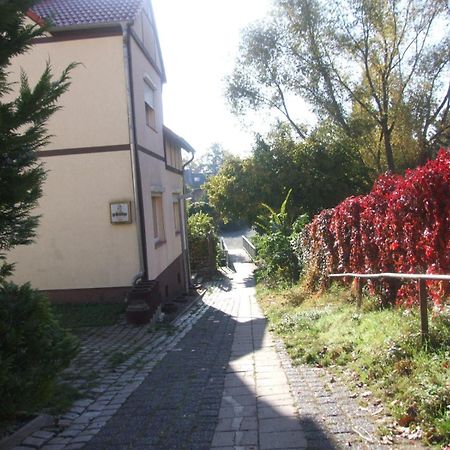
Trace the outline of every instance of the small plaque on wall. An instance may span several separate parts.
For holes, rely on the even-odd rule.
[[[110,202],[110,219],[112,224],[126,224],[131,223],[131,202]]]

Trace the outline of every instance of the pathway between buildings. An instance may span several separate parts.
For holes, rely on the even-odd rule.
[[[204,299],[209,307],[191,330],[162,360],[97,435],[87,444],[86,449],[114,449],[124,448],[149,449],[193,449],[198,450],[214,448],[283,449],[302,449],[307,447],[304,430],[297,417],[297,412],[288,382],[267,329],[265,320],[254,299],[254,286],[251,263],[246,262],[235,262],[236,274],[216,286]],[[237,259],[244,260],[242,253]]]
[[[96,386],[90,395],[97,398],[78,401],[69,413],[63,416],[58,427],[48,427],[28,437],[17,449],[34,448],[65,450],[83,448],[87,450],[145,449],[172,450],[182,449],[199,450],[318,449],[359,448],[373,449],[390,447],[377,442],[373,417],[367,409],[361,408],[345,387],[317,369],[293,368],[281,344],[272,337],[254,295],[253,267],[241,250],[233,250],[235,272],[229,272],[227,277],[212,283],[203,300],[177,320],[171,329],[153,335],[144,330],[122,325],[98,332],[83,340],[83,362],[102,371],[102,384]],[[131,358],[113,370],[105,366],[105,346],[111,351],[131,349],[138,345]],[[76,362],[71,370],[77,374]]]

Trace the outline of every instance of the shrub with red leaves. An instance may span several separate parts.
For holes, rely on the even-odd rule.
[[[303,264],[305,279],[311,288],[316,289],[325,286],[328,274],[335,272],[377,273],[384,272],[450,274],[450,149],[441,149],[436,159],[430,161],[424,166],[406,172],[404,176],[386,174],[379,177],[368,195],[348,198],[333,209],[323,211],[307,226],[297,242],[297,252]],[[383,304],[401,303],[408,305],[416,302],[417,292],[415,282],[402,282],[398,280],[385,280],[371,283],[382,299]],[[429,294],[437,305],[448,293],[448,282],[431,282],[427,283]]]

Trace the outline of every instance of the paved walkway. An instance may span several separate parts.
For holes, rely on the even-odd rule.
[[[297,418],[295,403],[272,340],[267,330],[266,322],[254,298],[254,284],[252,274],[252,265],[247,263],[237,263],[237,272],[228,285],[219,286],[222,290],[207,298],[209,308],[190,332],[160,363],[99,433],[87,444],[86,449],[193,449],[197,450],[245,448],[252,449],[304,449],[307,445],[303,430]]]
[[[77,402],[54,426],[47,427],[27,438],[18,449],[68,450],[82,448],[88,450],[151,449],[166,450],[232,450],[284,449],[393,448],[379,443],[375,431],[376,411],[360,407],[354,395],[324,371],[307,367],[293,368],[283,346],[269,334],[267,324],[254,298],[253,267],[239,251],[235,251],[235,273],[230,272],[228,278],[212,283],[204,298],[168,328],[150,333],[147,327],[134,328],[124,324],[90,331],[84,335],[82,351],[66,375],[86,394],[86,398]]]

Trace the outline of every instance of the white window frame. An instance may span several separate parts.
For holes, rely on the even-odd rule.
[[[144,75],[144,99],[145,115],[146,125],[156,131],[156,112],[155,99],[156,89],[154,84],[148,75]]]
[[[172,206],[173,204],[174,224],[175,234],[180,234],[181,232],[181,204],[179,194],[173,194],[173,199]]]
[[[163,196],[161,192],[152,192],[151,195],[152,219],[153,225],[153,235],[155,247],[156,246],[166,242],[165,226],[164,221],[164,211]]]

